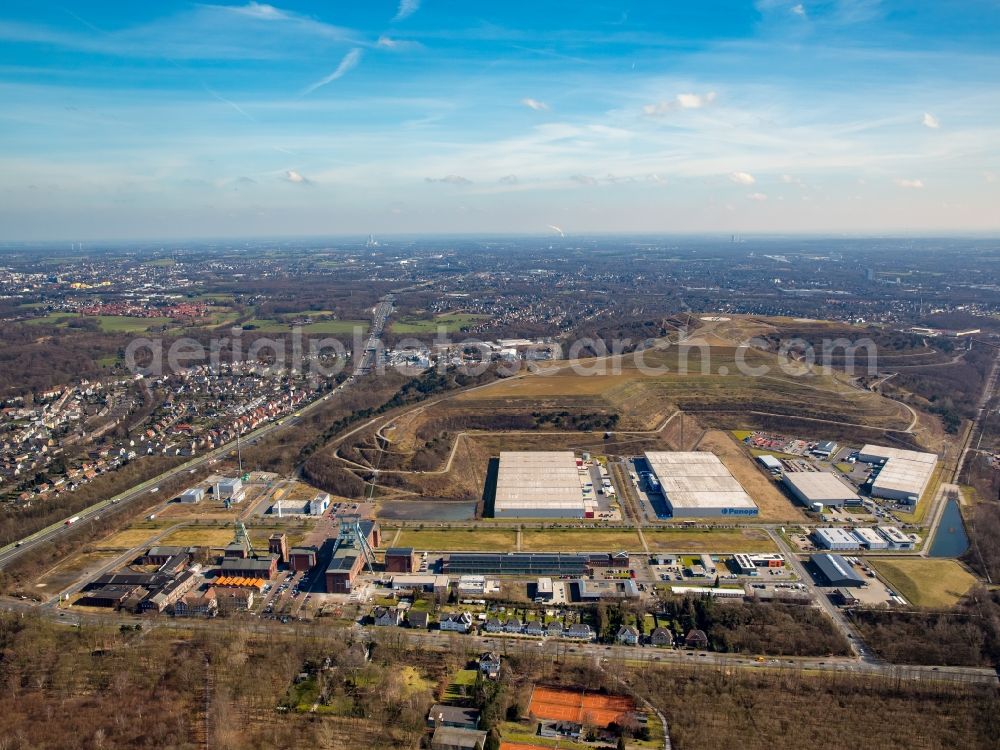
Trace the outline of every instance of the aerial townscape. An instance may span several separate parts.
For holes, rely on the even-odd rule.
[[[813,747],[989,750],[1000,746],[1000,83],[1000,8],[879,0],[721,2],[478,8],[405,0],[349,8],[313,2],[194,4],[172,0],[153,6],[15,4],[0,15],[0,469],[0,750],[262,750],[269,748],[452,750],[797,750]]]

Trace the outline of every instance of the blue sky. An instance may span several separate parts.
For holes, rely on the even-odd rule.
[[[891,232],[992,231],[1000,228],[1000,1],[815,0],[482,3],[432,0],[199,4],[5,1],[0,12],[0,239],[88,239],[134,237],[498,232],[672,232]]]

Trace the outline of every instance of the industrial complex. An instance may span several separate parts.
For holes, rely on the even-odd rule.
[[[650,451],[645,453],[645,458],[652,474],[649,484],[661,492],[673,517],[741,516],[757,516],[758,507],[717,456],[705,451],[680,452],[670,451]]]

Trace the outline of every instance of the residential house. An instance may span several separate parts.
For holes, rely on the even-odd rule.
[[[411,610],[407,616],[407,621],[410,628],[426,630],[429,625],[429,613],[421,611],[416,612]]]
[[[685,647],[696,649],[707,649],[709,643],[708,638],[704,631],[699,629],[692,629],[687,634],[685,638]]]
[[[669,647],[673,645],[673,634],[666,628],[662,627],[658,627],[653,630],[650,637],[650,641],[652,645],[660,647]]]
[[[501,658],[499,654],[495,652],[485,652],[480,658],[479,665],[481,673],[490,679],[498,679],[501,665]]]
[[[401,623],[402,617],[402,612],[397,608],[384,607],[380,606],[375,608],[372,613],[372,617],[375,625],[380,627],[397,626]]]
[[[551,637],[561,637],[564,631],[562,622],[555,620],[548,624],[546,631],[547,635]]]
[[[495,617],[492,617],[487,620],[483,626],[483,631],[489,633],[498,633],[503,632],[504,626],[499,619]]]
[[[524,629],[524,633],[529,636],[536,637],[543,637],[545,634],[545,629],[541,621],[535,620],[528,622]]]
[[[523,625],[519,618],[513,617],[508,619],[504,625],[504,632],[511,634],[517,634],[522,633]]]
[[[570,625],[566,632],[565,637],[578,640],[592,640],[594,637],[594,633],[589,624],[581,623]]]
[[[631,646],[639,645],[640,635],[638,631],[635,627],[622,625],[619,629],[616,636],[616,640],[620,643]]]
[[[469,632],[473,621],[472,616],[467,612],[447,614],[440,619],[440,630],[447,631],[465,633]]]

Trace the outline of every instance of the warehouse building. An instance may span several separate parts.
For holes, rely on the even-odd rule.
[[[831,550],[855,550],[859,549],[860,545],[858,538],[845,529],[838,527],[818,527],[813,530],[812,534],[812,538],[818,547]]]
[[[888,549],[888,541],[873,529],[865,527],[858,527],[853,530],[853,534],[858,540],[864,549],[873,550],[883,550]]]
[[[859,461],[880,466],[871,486],[872,496],[896,501],[906,506],[915,507],[930,481],[937,463],[937,458],[935,454],[874,445],[865,445],[859,453]]]
[[[859,587],[864,585],[865,581],[842,556],[835,554],[817,554],[812,557],[812,561],[822,577],[829,586],[842,587]]]
[[[767,470],[773,474],[778,474],[782,472],[783,467],[779,459],[772,455],[768,454],[764,454],[757,457],[758,462]]]
[[[216,500],[221,500],[233,503],[238,503],[242,501],[245,491],[241,478],[222,478],[214,484],[213,490]]]
[[[194,487],[186,490],[180,495],[178,499],[180,503],[190,504],[199,503],[203,498],[205,492],[203,488],[198,487]]]
[[[810,471],[786,473],[782,481],[794,497],[806,507],[812,507],[814,503],[819,503],[825,506],[832,506],[841,507],[846,504],[861,504],[862,500],[858,494],[832,473],[823,471],[815,472]]]
[[[757,506],[717,456],[706,451],[683,452],[661,451],[645,452],[646,461],[656,478],[671,515],[677,517],[736,516],[756,516],[759,512]]]
[[[442,573],[450,575],[462,575],[466,574],[479,575],[545,576],[584,576],[590,567],[590,556],[577,554],[522,553],[462,553],[450,555],[442,564]]]
[[[593,487],[587,486],[590,481],[587,474],[577,467],[573,451],[521,451],[523,452],[500,452],[494,506],[494,518],[575,518],[594,517],[596,503],[593,498]]]
[[[912,550],[915,545],[913,539],[902,532],[897,528],[893,526],[877,526],[876,531],[887,541],[889,549],[898,550]]]

